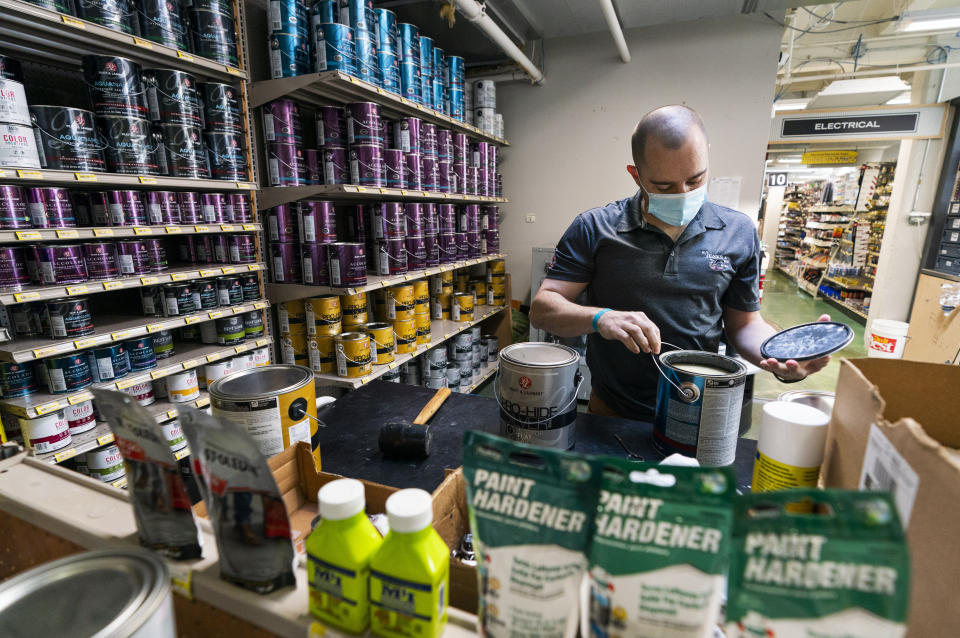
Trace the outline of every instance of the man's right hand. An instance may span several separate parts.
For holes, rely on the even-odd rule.
[[[641,352],[659,354],[661,346],[660,333],[659,329],[643,312],[619,311],[612,310],[602,314],[597,323],[597,330],[604,339],[621,341],[634,355]]]

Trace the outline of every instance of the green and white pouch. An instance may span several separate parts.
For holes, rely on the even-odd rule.
[[[463,467],[465,475],[471,527],[478,557],[479,617],[482,635],[496,638],[572,638],[577,634],[579,590],[587,565],[587,552],[600,488],[601,466],[599,461],[570,453],[517,443],[481,432],[468,432],[464,439]]]
[[[731,543],[732,507],[736,486],[733,469],[666,466],[609,458],[604,460],[603,479],[594,533],[589,553],[589,581],[582,600],[582,635],[594,638],[634,637],[643,638],[701,638],[713,635],[719,619]]]
[[[898,638],[906,635],[910,573],[908,549],[894,502],[887,493],[804,489],[739,496],[735,502],[734,545],[730,574],[726,631],[728,638]]]

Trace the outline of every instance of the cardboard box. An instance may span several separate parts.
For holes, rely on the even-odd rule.
[[[960,432],[957,419],[960,414],[960,367],[890,359],[871,358],[842,361],[833,416],[829,428],[821,477],[826,487],[853,489],[887,489],[892,492],[905,525],[911,556],[911,593],[908,637],[960,636],[960,607],[956,603],[956,585],[960,572],[960,514],[955,505],[960,502]]]

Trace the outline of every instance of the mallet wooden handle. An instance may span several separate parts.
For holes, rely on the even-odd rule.
[[[426,425],[430,419],[439,409],[452,392],[449,388],[440,388],[429,401],[414,420],[412,424],[419,425]]]

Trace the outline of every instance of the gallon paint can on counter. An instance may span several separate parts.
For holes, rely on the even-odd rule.
[[[304,366],[282,365],[268,365],[237,372],[221,378],[209,384],[213,417],[230,421],[245,427],[264,455],[272,456],[300,440],[310,444],[318,461],[319,457],[316,417],[316,395],[313,370]]]
[[[114,548],[77,554],[44,564],[10,578],[0,585],[0,597],[5,601],[0,615],[0,624],[10,636],[30,635],[43,636],[63,635],[68,632],[78,636],[117,635],[157,638],[175,638],[176,634],[171,587],[171,577],[163,558],[151,551],[140,548]],[[83,614],[75,614],[79,600],[83,600]],[[96,596],[90,596],[92,586],[96,586]]]
[[[64,412],[71,435],[79,434],[93,429],[96,425],[96,417],[93,405],[92,400],[88,400],[66,407]]]
[[[71,435],[64,411],[58,411],[33,419],[19,418],[20,427],[25,445],[39,455],[61,449],[71,444]]]
[[[532,342],[513,344],[500,351],[495,392],[500,408],[501,435],[511,439],[531,444],[560,449],[570,449],[575,441],[576,396],[581,380],[578,370],[580,355],[571,348],[558,344]]]
[[[747,374],[746,365],[732,358],[708,352],[680,350],[663,353],[659,357],[659,365],[662,369],[658,387],[653,443],[661,454],[680,453],[689,456],[695,456],[702,466],[720,466],[732,464],[735,457],[743,395]]]
[[[110,444],[86,453],[86,462],[89,475],[94,478],[107,483],[115,481],[126,475],[123,458],[116,444]]]
[[[364,332],[347,332],[334,337],[334,346],[336,361],[336,370],[338,377],[357,378],[371,373],[373,360],[370,335]]]
[[[73,392],[90,386],[93,382],[91,370],[87,359],[83,354],[75,353],[69,355],[49,358],[43,361],[46,370],[49,383],[49,391],[54,394],[59,394]]]
[[[122,391],[136,400],[140,406],[145,406],[152,405],[156,400],[153,383],[153,380],[146,380],[124,388]]]
[[[33,127],[16,124],[0,124],[0,167],[23,168],[40,168],[41,165]]]
[[[60,170],[83,171],[104,171],[106,166],[103,153],[104,145],[96,130],[94,114],[86,110],[57,106],[35,105],[30,107],[30,114],[36,138],[41,165],[45,168]]]

